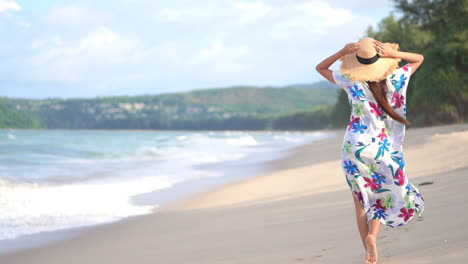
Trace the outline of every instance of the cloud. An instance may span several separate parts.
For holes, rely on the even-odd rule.
[[[358,31],[363,31],[361,26],[356,27],[356,24],[368,24],[370,19],[364,15],[353,12],[349,7],[345,8],[334,5],[328,2],[318,1],[305,1],[303,2],[299,2],[294,5],[287,5],[282,7],[278,15],[279,19],[275,22],[272,22],[271,30],[269,31],[269,35],[276,39],[289,38],[293,35],[303,34],[313,34],[315,38],[319,38],[335,30],[340,30],[343,28],[347,28],[349,32]]]
[[[272,7],[261,2],[245,2],[231,1],[231,5],[241,11],[241,16],[240,14],[239,20],[241,24],[246,24],[252,22],[254,22],[264,17],[269,13],[271,12],[272,8]]]
[[[209,1],[211,2],[206,2],[203,6],[196,4],[189,4],[189,2],[181,6],[174,6],[161,8],[156,11],[155,16],[156,20],[165,22],[174,23],[178,23],[182,22],[187,23],[209,21],[215,18],[220,15],[219,11],[219,7],[217,3]]]
[[[238,46],[232,46],[226,47],[221,40],[217,39],[212,41],[211,47],[202,49],[198,52],[197,57],[201,59],[224,59],[224,60],[228,59],[233,60],[242,56],[246,55],[249,51],[248,45],[242,44]],[[224,56],[226,58],[220,58]]]
[[[242,60],[249,52],[249,46],[244,44],[227,46],[220,40],[215,38],[212,42],[210,47],[201,49],[195,57],[190,60],[186,61],[186,64],[192,66],[191,72],[197,72],[201,69],[204,69],[199,73],[199,76],[209,79],[224,77],[231,76],[235,76],[249,69],[250,67],[246,62]]]
[[[167,7],[160,9],[156,14],[156,18],[161,21],[176,23],[187,22],[201,22],[208,21],[211,23],[216,20],[225,25],[228,24],[236,24],[245,25],[261,19],[271,12],[272,7],[260,1],[252,2],[228,0],[219,0],[217,1],[208,1],[204,2],[204,5],[184,3],[184,5]]]
[[[76,5],[72,4],[53,8],[46,17],[49,22],[58,24],[77,25],[86,25],[101,24],[108,21],[112,19],[112,14],[105,12],[100,12],[92,11],[83,7]]]
[[[137,63],[141,58],[141,46],[140,39],[134,36],[126,36],[119,34],[104,26],[100,26],[92,32],[82,38],[75,41],[67,41],[56,35],[52,37],[33,41],[32,48],[40,50],[26,61],[23,77],[28,80],[54,82],[67,84],[78,83],[85,81],[95,81],[101,78],[112,78],[119,66]]]
[[[199,56],[203,58],[211,58],[218,57],[223,51],[224,47],[221,41],[217,40],[213,42],[211,47],[207,49],[203,49],[199,52]]]
[[[21,6],[19,4],[12,0],[0,0],[0,12],[3,12],[11,10],[14,11],[19,11],[21,10]]]
[[[170,92],[207,87],[216,87],[239,84],[268,85],[278,85],[301,82],[310,82],[320,79],[313,68],[318,62],[350,41],[354,41],[363,35],[368,25],[374,23],[388,13],[383,0],[376,0],[379,4],[366,5],[357,0],[297,0],[291,1],[269,0],[205,0],[202,5],[199,1],[141,0],[104,0],[100,1],[82,0],[79,5],[73,4],[37,9],[37,5],[22,2],[22,9],[32,10],[12,17],[0,16],[0,27],[6,37],[0,40],[0,58],[4,62],[0,72],[0,78],[17,80],[28,84],[23,93],[34,92],[33,87],[50,87],[51,95],[57,95],[60,87],[68,87],[67,95],[92,96],[98,93],[118,94],[130,87],[133,94],[145,92]],[[29,22],[29,26],[20,27],[16,24],[20,20]],[[0,4],[12,1],[0,0]]]
[[[159,13],[159,18],[164,21],[171,22],[178,22],[183,20],[183,17],[182,12],[179,11],[179,10],[168,8],[163,8]]]
[[[296,6],[296,10],[310,17],[313,17],[316,22],[316,27],[323,27],[327,28],[340,26],[345,24],[357,16],[349,9],[340,8],[333,6],[326,2],[320,1],[315,1],[311,2],[307,2]]]

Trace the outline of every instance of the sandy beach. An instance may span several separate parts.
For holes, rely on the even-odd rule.
[[[163,206],[157,213],[131,218],[112,224],[83,229],[79,236],[57,243],[0,256],[0,263],[45,264],[101,263],[222,264],[233,264],[342,263],[363,263],[364,253],[355,220],[353,199],[341,168],[340,151],[343,133],[339,132],[337,137],[303,145],[293,150],[287,158],[267,163],[270,171],[256,177],[240,180]],[[465,263],[468,259],[468,214],[466,210],[468,183],[468,124],[407,129],[405,151],[407,174],[410,181],[419,188],[425,200],[425,211],[422,217],[413,219],[409,224],[397,228],[383,227],[378,242],[380,263],[390,264],[405,263]]]

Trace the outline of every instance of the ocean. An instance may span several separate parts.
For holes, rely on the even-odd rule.
[[[148,214],[156,211],[161,204],[181,194],[181,189],[175,187],[190,184],[198,191],[209,188],[212,181],[202,179],[215,179],[219,183],[241,178],[236,174],[254,175],[238,168],[254,168],[245,164],[259,163],[277,159],[296,146],[333,136],[332,132],[314,132],[204,131],[145,131],[71,130],[0,130],[0,241],[14,240],[27,235],[114,222],[127,217]],[[153,194],[145,198],[145,194]]]

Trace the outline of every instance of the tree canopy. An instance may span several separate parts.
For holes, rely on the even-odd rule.
[[[412,76],[413,80],[408,91],[409,109],[409,119],[414,118],[417,124],[432,124],[452,122],[463,122],[467,119],[468,107],[468,89],[467,84],[468,80],[466,58],[468,47],[468,32],[466,26],[466,18],[468,14],[468,0],[394,0],[397,11],[402,13],[402,17],[397,20],[393,14],[381,21],[377,30],[369,27],[368,35],[382,41],[399,43],[401,50],[420,53],[424,55],[425,61],[416,74]]]

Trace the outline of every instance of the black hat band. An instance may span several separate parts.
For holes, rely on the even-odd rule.
[[[358,61],[362,64],[368,65],[371,64],[375,63],[380,57],[381,56],[377,53],[376,55],[370,58],[365,58],[361,57],[356,54],[356,57]]]

